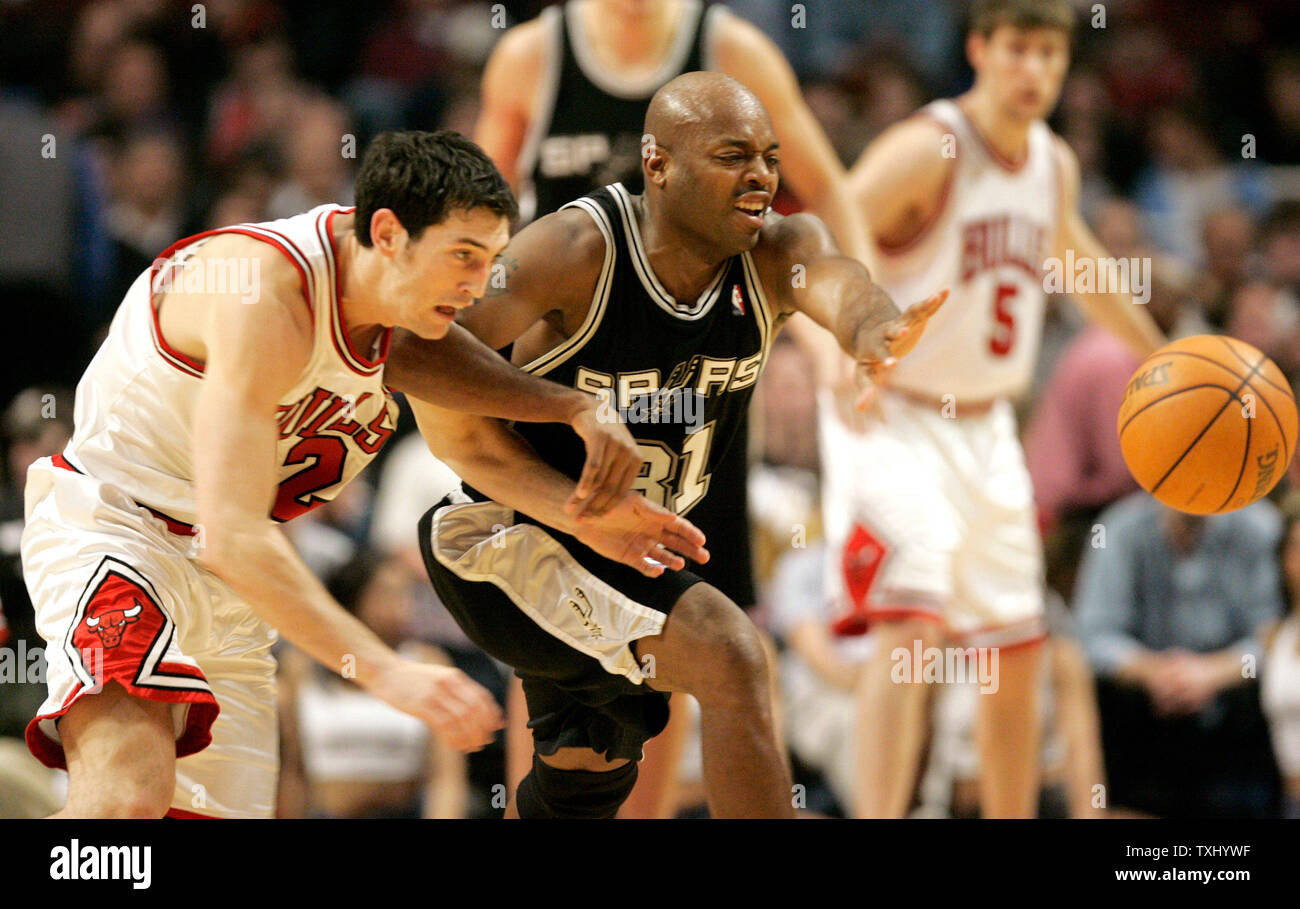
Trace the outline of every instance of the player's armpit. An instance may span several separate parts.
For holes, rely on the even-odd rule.
[[[935,120],[922,115],[916,115],[889,128],[870,144],[849,172],[847,183],[850,194],[870,223],[876,244],[900,245],[912,239],[941,205],[945,187],[956,167],[957,139]]]

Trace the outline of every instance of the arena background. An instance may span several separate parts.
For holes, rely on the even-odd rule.
[[[0,290],[6,317],[0,371],[5,456],[0,518],[0,595],[8,628],[9,671],[0,686],[0,816],[36,815],[57,804],[59,780],[25,758],[21,730],[43,696],[41,686],[18,672],[21,649],[38,647],[17,554],[25,466],[61,447],[72,414],[72,390],[128,285],[173,240],[210,227],[287,216],[324,202],[348,202],[357,153],[381,130],[451,128],[472,134],[483,62],[503,29],[538,14],[543,2],[215,0],[205,4],[164,0],[7,0],[0,7]],[[1290,39],[1300,6],[1290,2],[1119,0],[1078,4],[1079,28],[1071,71],[1051,126],[1071,144],[1083,168],[1083,212],[1111,254],[1153,260],[1158,281],[1154,302],[1166,308],[1175,330],[1227,332],[1266,350],[1296,383],[1300,358],[1300,48]],[[963,49],[965,8],[960,0],[735,0],[726,5],[761,27],[792,61],[811,106],[847,167],[881,130],[933,98],[960,93],[971,80]],[[460,636],[411,560],[415,526],[376,517],[377,501],[411,494],[393,442],[386,459],[338,502],[305,518],[291,531],[306,558],[345,597],[376,583],[403,602],[407,636],[440,646],[500,694],[505,676]],[[758,405],[752,508],[758,540],[762,621],[771,610],[771,575],[798,525],[816,542],[816,439],[808,365],[789,347],[770,366]],[[1287,808],[1254,678],[1227,695],[1242,725],[1231,733],[1232,762],[1210,780],[1223,794],[1188,805],[1129,798],[1129,810],[1203,816],[1277,816]],[[1051,583],[1068,611],[1075,566],[1102,507],[1132,490],[1123,483],[1084,495],[1058,479],[1042,509]],[[446,812],[466,817],[500,814],[492,788],[502,777],[500,748],[432,770]],[[1083,325],[1067,299],[1053,298],[1034,392],[1018,405],[1025,434],[1033,433],[1051,375]],[[1124,696],[1096,680],[1108,773],[1123,776],[1134,742],[1145,741]],[[842,810],[817,773],[796,763],[809,812],[836,814]],[[1028,440],[1031,463],[1053,461],[1057,438]],[[698,794],[687,766],[680,808],[698,812]],[[1282,505],[1300,480],[1294,467],[1273,496]],[[300,794],[286,813],[311,813]]]

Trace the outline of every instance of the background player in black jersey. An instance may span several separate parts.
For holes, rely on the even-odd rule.
[[[543,216],[595,189],[620,181],[633,195],[642,192],[641,162],[644,117],[652,94],[679,73],[715,69],[735,77],[757,95],[772,116],[782,148],[783,184],[827,224],[841,249],[871,266],[860,209],[848,202],[847,175],[823,131],[802,96],[794,73],[776,45],[757,28],[720,5],[707,6],[699,0],[572,0],[507,31],[492,52],[482,84],[482,110],[474,135],[520,196],[524,220]],[[750,534],[736,529],[747,513],[748,423],[744,420],[719,469],[734,479],[714,494],[719,502],[700,528],[711,538],[712,563],[692,568],[747,610],[756,602]],[[671,726],[647,752],[638,789],[624,810],[624,816],[665,816],[673,812],[675,772],[689,731],[688,713],[674,710]],[[507,780],[512,786],[525,774],[532,747],[522,732],[522,701],[517,684],[512,686],[507,733]],[[803,331],[801,341],[822,333]]]
[[[705,397],[701,420],[630,424],[647,458],[637,488],[683,512],[706,517],[714,496],[718,450],[735,433],[775,331],[791,313],[803,312],[834,333],[844,350],[877,375],[910,349],[945,296],[940,294],[901,315],[860,263],[839,253],[823,224],[810,214],[781,218],[768,210],[778,185],[777,143],[768,114],[753,93],[725,74],[697,72],[679,76],[654,95],[644,126],[655,142],[643,160],[646,195],[633,197],[619,187],[603,190],[522,230],[502,255],[509,271],[506,293],[486,301],[464,324],[493,347],[515,343],[515,362],[588,390],[612,386],[619,407],[663,401],[660,389],[697,390]],[[421,524],[421,541],[434,585],[467,634],[488,652],[515,667],[524,681],[535,748],[533,765],[512,803],[518,816],[613,816],[634,783],[642,746],[666,722],[666,691],[690,692],[700,703],[706,792],[713,816],[792,816],[790,782],[773,730],[766,659],[753,626],[732,600],[690,571],[633,571],[597,556],[580,542],[585,527],[563,509],[581,458],[567,440],[415,403],[416,417],[432,448],[487,500],[432,509]],[[431,348],[408,335],[396,341],[389,368],[403,387],[417,393]],[[675,551],[703,562],[707,555],[684,541]]]

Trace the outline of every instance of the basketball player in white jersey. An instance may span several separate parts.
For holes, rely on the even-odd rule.
[[[1043,272],[1050,256],[1100,259],[1106,255],[1078,214],[1079,168],[1072,151],[1043,122],[1055,104],[1068,66],[1074,17],[1068,0],[975,0],[967,46],[976,81],[967,95],[935,102],[881,135],[850,172],[851,191],[870,221],[877,254],[875,277],[894,299],[906,299],[920,287],[950,286],[951,298],[878,394],[878,414],[862,418],[824,394],[821,408],[825,519],[831,550],[827,576],[845,611],[835,628],[841,633],[862,633],[869,623],[879,642],[859,690],[859,770],[855,814],[872,817],[902,816],[909,807],[925,727],[926,693],[919,665],[899,676],[898,647],[910,656],[935,644],[988,648],[998,656],[996,693],[982,695],[979,732],[982,812],[985,817],[1032,817],[1037,805],[1039,733],[1034,688],[1043,636],[1040,549],[1031,488],[1008,399],[1026,391],[1039,345],[1045,302]],[[1144,356],[1163,343],[1159,330],[1130,294],[1081,294],[1076,297],[1088,317],[1109,328]]]
[[[397,410],[383,380],[391,328],[399,324],[447,349],[430,359],[427,392],[442,404],[512,418],[569,422],[587,441],[595,462],[586,495],[626,486],[640,461],[624,427],[599,423],[594,400],[521,374],[452,324],[457,313],[483,293],[492,258],[505,246],[516,205],[506,183],[480,149],[456,133],[385,133],[366,151],[357,180],[357,210],[326,205],[290,219],[215,230],[177,243],[133,284],[77,390],[74,435],[62,454],[37,461],[29,470],[22,555],[39,631],[47,641],[49,697],[26,731],[29,747],[44,763],[70,771],[65,816],[269,816],[274,802],[278,760],[272,646],[277,629],[323,665],[427,724],[455,748],[472,751],[489,741],[502,720],[489,695],[460,672],[401,659],[329,597],[276,526],[331,498],[364,467],[393,433]],[[657,552],[656,529],[690,526],[646,504],[635,519],[617,506],[585,524],[587,536],[616,559]]]
[[[770,114],[781,145],[783,182],[830,228],[840,249],[869,265],[865,226],[845,189],[846,172],[801,94],[795,75],[778,48],[757,28],[718,3],[707,7],[699,0],[572,0],[506,32],[490,56],[482,86],[482,110],[474,136],[519,193],[527,217],[541,217],[599,187],[621,181],[634,195],[642,191],[641,158],[647,146],[641,130],[652,94],[681,72],[716,69],[735,78],[756,94]],[[636,793],[624,808],[628,815],[664,816],[672,811],[673,767],[685,743],[687,715],[676,708],[668,732],[649,744]],[[713,542],[714,564],[700,570],[746,609],[755,603],[748,531],[729,526],[701,527]],[[508,740],[511,784],[525,773],[532,746],[515,732],[522,729],[522,694],[513,683]],[[747,446],[743,436],[729,455],[726,471],[739,477],[732,500],[714,514],[731,522],[744,519]],[[801,334],[818,331],[811,321],[797,314],[790,327]],[[808,11],[809,27],[817,27],[816,7]],[[824,339],[837,354],[834,340]]]

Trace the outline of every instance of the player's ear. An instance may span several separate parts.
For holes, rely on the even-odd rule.
[[[971,67],[977,71],[982,67],[988,42],[987,36],[979,32],[972,31],[968,35],[966,41],[966,55]]]
[[[667,149],[656,142],[653,135],[648,134],[642,137],[642,161],[645,181],[662,188],[666,181],[666,171],[669,160],[669,153]]]
[[[406,235],[404,228],[393,211],[386,208],[379,208],[371,215],[370,235],[373,248],[390,257],[398,252]]]

